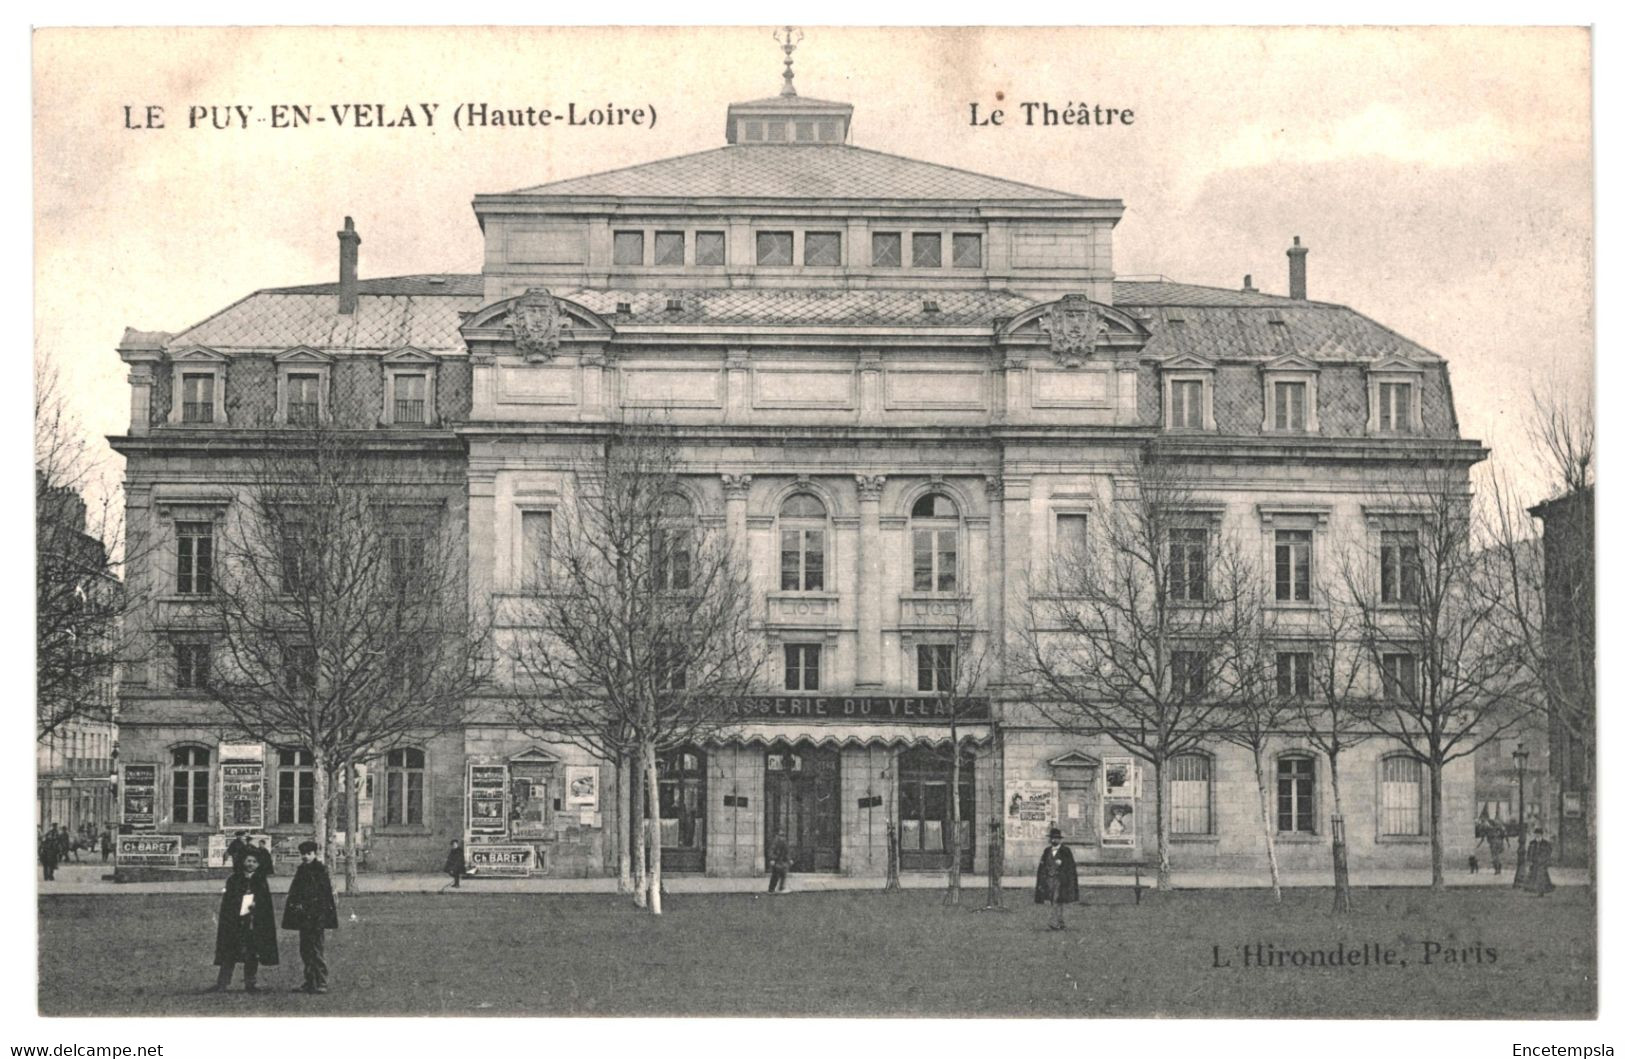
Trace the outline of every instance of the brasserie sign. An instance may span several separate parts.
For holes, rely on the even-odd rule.
[[[841,722],[862,721],[885,723],[945,724],[956,717],[960,721],[985,721],[990,718],[989,701],[986,697],[966,697],[955,700],[932,696],[824,696],[785,695],[781,696],[754,696],[741,700],[738,705],[738,718],[743,721],[758,720],[806,720]]]

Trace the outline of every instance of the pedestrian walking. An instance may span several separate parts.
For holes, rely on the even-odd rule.
[[[785,893],[787,874],[791,866],[787,841],[781,832],[774,835],[769,847],[768,864],[770,871],[770,879],[768,889],[768,894]]]
[[[105,864],[113,852],[114,848],[114,844],[112,832],[110,825],[104,825],[100,838],[100,850],[103,864]]]
[[[1506,832],[1499,820],[1492,820],[1489,824],[1486,839],[1490,850],[1493,873],[1500,874],[1502,870],[1503,858],[1506,846]]]
[[[235,835],[232,841],[228,846],[226,852],[230,859],[231,865],[234,872],[241,870],[244,856],[252,847],[248,840],[248,833],[240,829]]]
[[[52,824],[49,830],[40,838],[38,848],[39,859],[43,870],[44,880],[53,882],[55,872],[59,864],[60,854],[56,825]]]
[[[1070,849],[1064,844],[1062,832],[1057,828],[1051,828],[1049,835],[1049,846],[1044,850],[1039,863],[1034,903],[1051,905],[1049,930],[1065,930],[1063,905],[1078,901],[1078,879],[1076,865]]]
[[[266,838],[260,838],[258,846],[250,848],[258,854],[261,860],[261,873],[268,877],[274,875],[274,860],[268,847]]]
[[[1534,836],[1526,851],[1527,872],[1524,885],[1527,890],[1539,896],[1544,896],[1555,888],[1550,876],[1550,868],[1552,857],[1552,843],[1546,838],[1543,827],[1535,827]]]
[[[336,904],[328,871],[317,855],[317,843],[307,840],[298,846],[302,861],[295,873],[284,906],[283,929],[298,930],[301,960],[304,968],[304,983],[296,990],[319,995],[328,992],[327,982],[328,970],[324,952],[325,931],[339,929]]]
[[[58,863],[65,863],[74,855],[74,844],[68,827],[64,825],[56,832]]]
[[[466,872],[466,863],[461,841],[453,839],[442,871],[450,875],[452,880],[451,888],[460,888],[460,880]]]
[[[230,983],[235,965],[242,962],[245,992],[257,992],[257,974],[260,966],[273,966],[279,963],[274,906],[268,884],[260,868],[257,852],[250,849],[227,880],[218,915],[215,962],[219,969],[216,982],[208,991],[223,992]]]

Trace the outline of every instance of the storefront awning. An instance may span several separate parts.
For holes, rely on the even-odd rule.
[[[802,724],[753,724],[738,725],[720,730],[704,741],[712,745],[743,744],[741,745],[809,742],[821,746],[835,747],[872,745],[893,746],[929,745],[948,746],[952,740],[950,728],[945,725],[841,725],[806,723]],[[985,723],[960,725],[957,733],[962,743],[981,744],[989,739],[989,728]]]

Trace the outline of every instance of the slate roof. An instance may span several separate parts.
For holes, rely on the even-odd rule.
[[[360,281],[355,314],[337,313],[337,283],[267,289],[254,293],[166,341],[170,351],[198,344],[218,350],[280,350],[303,344],[323,350],[379,352],[411,345],[431,352],[461,354],[461,315],[483,307],[483,278],[476,274],[401,276]],[[1144,352],[1157,357],[1191,354],[1217,359],[1241,358],[1266,360],[1291,352],[1313,359],[1378,359],[1395,354],[1423,362],[1440,359],[1424,348],[1348,307],[1265,294],[1166,282],[1124,281],[1114,284],[1114,305],[1142,320],[1152,334]],[[1007,291],[923,289],[685,288],[681,289],[580,289],[554,292],[608,318],[628,303],[632,314],[614,319],[630,325],[990,327],[996,318],[1011,318],[1040,301]],[[936,312],[925,311],[928,299],[936,304]]]
[[[703,199],[719,198],[921,200],[1021,200],[1116,204],[1116,200],[1089,198],[848,145],[743,144],[729,146],[549,183],[512,192],[519,195]]]

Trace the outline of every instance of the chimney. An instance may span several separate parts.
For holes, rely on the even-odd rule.
[[[357,304],[357,282],[358,248],[361,242],[359,234],[355,231],[353,219],[347,215],[344,220],[344,229],[337,233],[340,245],[338,312],[342,314],[353,314]]]
[[[1257,293],[1256,289],[1252,284],[1252,279],[1250,274],[1245,274],[1243,284],[1241,291],[1245,293]]]
[[[1307,300],[1306,257],[1309,249],[1300,245],[1299,236],[1294,236],[1293,245],[1286,252],[1289,259],[1289,296],[1296,300]]]

